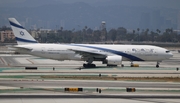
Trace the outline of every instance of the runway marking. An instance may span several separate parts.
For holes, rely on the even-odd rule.
[[[0,58],[3,63],[4,65],[5,63],[5,62],[0,56]]]
[[[33,64],[35,63],[33,62],[28,59],[25,59],[28,61],[32,63]]]

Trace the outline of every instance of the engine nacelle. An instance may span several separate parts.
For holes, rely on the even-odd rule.
[[[122,56],[116,56],[118,55],[114,56],[108,56],[106,59],[106,64],[111,65],[121,65],[122,63]]]

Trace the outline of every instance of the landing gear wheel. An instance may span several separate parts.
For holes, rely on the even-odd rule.
[[[130,66],[131,67],[133,67],[134,63],[133,65],[133,61],[131,61]]]
[[[124,67],[124,64],[121,64],[121,67]]]
[[[97,66],[94,64],[83,64],[83,67],[86,68],[95,68]]]
[[[117,67],[117,65],[115,65],[107,64],[108,67]]]
[[[156,65],[156,68],[159,68],[159,65]]]
[[[159,68],[159,64],[161,63],[157,62],[156,67],[157,68]]]
[[[83,67],[86,68],[87,66],[87,64],[83,64]]]

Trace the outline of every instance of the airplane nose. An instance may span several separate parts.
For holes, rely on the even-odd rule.
[[[171,52],[168,53],[168,58],[169,58],[173,57],[173,53]]]
[[[169,56],[170,54],[170,57],[173,57],[173,53],[170,52]]]

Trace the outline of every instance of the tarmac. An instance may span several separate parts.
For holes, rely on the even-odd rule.
[[[130,62],[123,61],[124,67],[107,67],[99,62],[94,62],[97,66],[97,68],[82,68],[83,61],[58,61],[36,57],[28,55],[19,55],[1,54],[0,57],[0,102],[4,103],[5,102],[23,103],[36,102],[42,102],[44,103],[49,102],[53,103],[62,102],[75,102],[82,103],[80,102],[107,103],[117,103],[121,102],[132,103],[161,103],[165,102],[170,103],[179,103],[180,94],[180,81],[173,82],[171,81],[138,81],[116,80],[79,80],[73,79],[41,78],[44,76],[85,76],[98,77],[100,73],[102,78],[106,77],[135,78],[179,78],[180,74],[179,67],[180,69],[180,55],[177,51],[173,51],[174,56],[170,59],[162,62],[161,61],[160,68],[155,68],[156,62],[133,62],[138,65],[139,63],[140,67],[130,67]],[[82,92],[65,92],[64,87],[75,88],[79,87],[85,90]],[[134,88],[137,90],[134,92],[127,92],[126,89],[128,88]],[[37,67],[37,70],[26,70],[25,67]],[[101,93],[96,91],[97,88],[102,89]]]

